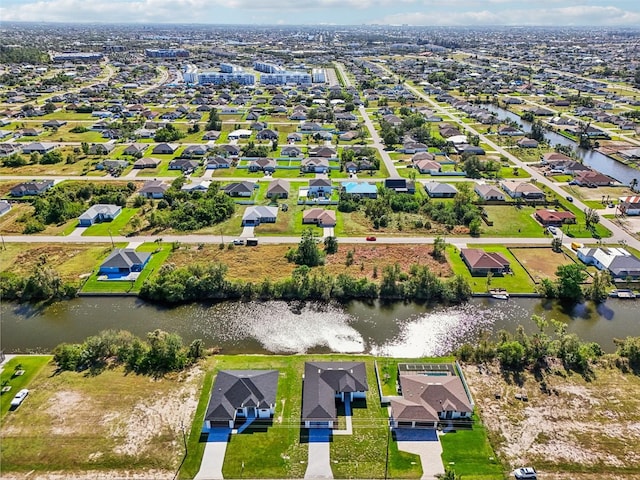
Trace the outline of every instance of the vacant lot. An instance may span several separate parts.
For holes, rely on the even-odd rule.
[[[640,377],[632,374],[623,374],[615,368],[598,367],[592,380],[588,381],[576,374],[567,375],[560,366],[545,374],[546,393],[541,389],[541,385],[529,372],[523,375],[521,385],[506,380],[496,364],[479,370],[475,365],[468,365],[464,369],[476,402],[500,456],[513,468],[531,464],[544,474],[544,479],[640,478],[640,451],[637,447],[640,440]],[[528,403],[515,399],[516,393],[527,393]],[[496,394],[502,397],[496,400]]]
[[[228,278],[248,281],[259,282],[266,278],[273,280],[280,280],[290,276],[297,265],[287,262],[285,255],[289,248],[296,248],[296,244],[289,245],[261,245],[257,247],[237,247],[220,249],[218,245],[183,246],[171,253],[168,261],[180,267],[195,263],[220,262],[228,266]],[[451,276],[452,270],[447,262],[442,263],[435,260],[431,255],[432,245],[409,245],[341,244],[337,254],[327,256],[325,265],[311,271],[323,269],[333,275],[346,273],[354,277],[374,279],[374,270],[377,270],[378,279],[382,278],[383,266],[399,264],[403,272],[408,272],[412,264],[428,265],[430,269],[440,276],[445,277]],[[349,251],[353,252],[353,262],[347,266],[347,256]]]
[[[126,476],[143,475],[147,478],[172,478],[184,453],[182,438],[182,425],[190,425],[194,414],[203,373],[200,369],[196,368],[184,374],[158,379],[129,374],[118,368],[94,376],[80,373],[63,372],[58,374],[52,364],[47,364],[29,384],[30,394],[21,407],[5,416],[2,423],[2,478],[23,478],[26,472],[35,471],[29,478],[53,478],[53,472],[59,472],[59,478],[71,478],[74,474],[86,479],[112,473],[108,478],[121,478],[126,471]]]
[[[13,244],[7,243],[4,249],[0,250],[0,271],[7,271],[19,275],[28,275],[33,272],[37,265],[44,265],[55,269],[66,282],[79,282],[82,276],[90,274],[95,267],[97,260],[108,254],[111,250],[111,244],[53,244],[49,245],[43,244]]]
[[[555,274],[556,270],[559,266],[574,263],[572,259],[563,253],[556,253],[550,248],[545,247],[535,248],[519,248],[511,247],[509,250],[525,268],[531,276],[537,283],[544,278],[555,280]]]
[[[488,205],[483,207],[487,214],[490,221],[493,221],[493,226],[489,226],[484,223],[482,225],[482,236],[508,237],[544,237],[544,229],[533,217],[535,211],[535,207],[523,206],[519,207],[504,205]]]

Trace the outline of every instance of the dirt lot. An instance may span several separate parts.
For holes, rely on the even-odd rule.
[[[253,248],[243,247],[220,250],[217,245],[206,245],[201,249],[195,246],[184,246],[171,254],[168,261],[182,267],[192,263],[211,261],[220,261],[229,267],[228,278],[258,282],[265,278],[277,280],[289,277],[296,265],[287,261],[284,256],[289,248],[296,245],[261,245]],[[378,278],[382,277],[383,266],[398,263],[403,271],[407,272],[412,264],[428,265],[430,269],[440,276],[447,277],[452,274],[449,264],[436,261],[431,255],[432,245],[407,245],[341,244],[337,254],[326,256],[325,270],[332,274],[347,273],[358,278],[366,277],[373,280],[374,266],[378,271]],[[346,266],[347,254],[349,250],[353,250],[353,262],[351,266]]]
[[[109,370],[94,376],[68,372],[53,374],[53,366],[49,365],[31,382],[29,399],[17,410],[9,413],[3,421],[2,432],[2,479],[24,478],[45,480],[75,478],[115,479],[120,478],[173,478],[184,452],[181,427],[189,428],[197,405],[202,372],[198,367],[186,373],[159,380],[143,376],[125,374],[121,369]]]
[[[464,370],[483,420],[500,455],[511,468],[532,464],[544,474],[543,479],[636,479],[640,477],[640,376],[623,373],[614,368],[597,367],[593,380],[588,381],[576,374],[567,376],[561,367],[545,375],[547,393],[543,393],[540,383],[530,373],[524,374],[520,382],[505,379],[496,364],[479,368],[475,365],[467,365]],[[527,402],[516,399],[515,394],[527,394]],[[502,397],[496,400],[496,394]]]
[[[508,249],[519,261],[525,268],[537,284],[543,278],[548,278],[555,280],[555,273],[558,266],[574,263],[571,259],[562,253],[553,252],[551,248],[516,248],[512,247]]]

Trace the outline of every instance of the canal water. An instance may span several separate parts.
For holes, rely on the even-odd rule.
[[[0,307],[0,346],[6,352],[49,351],[61,342],[80,342],[85,338],[106,329],[125,329],[141,336],[157,328],[180,334],[186,343],[201,337],[208,346],[218,346],[226,353],[317,353],[342,352],[414,357],[443,354],[467,341],[475,341],[484,331],[494,334],[502,329],[514,332],[520,324],[529,332],[535,332],[536,326],[530,319],[533,314],[566,322],[569,332],[575,332],[581,339],[599,342],[606,351],[616,350],[612,339],[640,334],[640,316],[635,302],[613,299],[598,307],[585,303],[566,311],[557,303],[528,298],[515,298],[505,301],[477,297],[462,306],[448,307],[429,307],[412,303],[352,302],[348,304],[288,302],[225,302],[213,305],[195,304],[166,308],[146,303],[134,297],[83,297],[74,300],[56,303],[41,309],[30,306],[3,303]]]
[[[600,172],[609,176],[628,186],[634,178],[640,180],[640,171],[616,161],[609,157],[594,150],[578,148],[577,143],[565,137],[554,132],[546,131],[545,136],[552,146],[559,144],[571,147],[575,149],[582,159],[584,164]],[[491,104],[485,104],[482,107],[495,114],[500,120],[510,119],[520,124],[525,132],[530,132],[531,128],[531,123],[524,120],[514,113]]]

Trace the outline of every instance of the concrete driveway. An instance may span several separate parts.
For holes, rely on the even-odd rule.
[[[435,430],[422,430],[403,431],[403,428],[396,430],[397,445],[399,450],[418,455],[420,456],[423,472],[421,479],[426,480],[436,480],[438,475],[444,475],[445,471],[441,458],[442,452],[442,447]]]
[[[231,433],[231,429],[225,428],[214,428],[209,431],[207,440],[200,468],[193,480],[216,480],[223,479],[222,469],[229,437]]]
[[[323,478],[333,478],[333,475],[330,462],[330,442],[332,433],[330,429],[309,429],[308,458],[308,463],[304,478],[306,479]]]
[[[253,226],[244,226],[241,235],[241,237],[245,238],[249,238],[254,237],[254,231],[255,227]]]

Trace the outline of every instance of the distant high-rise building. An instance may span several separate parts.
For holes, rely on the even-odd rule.
[[[220,71],[224,73],[239,73],[244,71],[243,67],[238,66],[228,63],[220,63]]]
[[[194,65],[189,65],[184,66],[182,75],[185,83],[194,84],[198,82],[198,68]]]
[[[253,65],[254,69],[260,72],[271,74],[277,73],[281,73],[285,71],[284,67],[268,63],[267,62],[255,61]]]
[[[152,58],[163,58],[167,59],[176,58],[182,58],[189,57],[189,51],[184,49],[145,49],[145,53],[147,57]]]
[[[274,84],[284,85],[285,84],[299,84],[304,85],[312,83],[312,78],[310,74],[302,72],[288,71],[283,71],[278,73],[262,74],[260,77],[260,82],[265,85]]]
[[[61,52],[63,53],[52,54],[52,62],[100,62],[103,58],[103,54],[98,52]]]
[[[326,73],[324,69],[313,68],[312,73],[312,82],[315,83],[325,83],[326,81]]]
[[[215,72],[202,72],[197,75],[198,83],[202,85],[208,84],[223,85],[221,84],[237,83],[241,85],[253,85],[255,82],[255,75],[242,72],[235,73]]]

